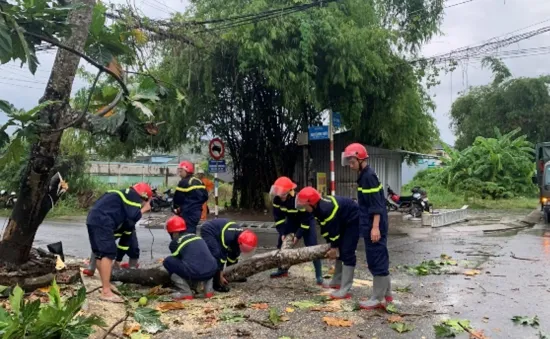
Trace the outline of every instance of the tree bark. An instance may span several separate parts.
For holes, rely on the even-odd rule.
[[[51,206],[51,199],[47,194],[55,160],[58,155],[62,131],[55,132],[41,132],[32,146],[29,161],[22,177],[19,193],[20,197],[16,203],[9,222],[0,245],[0,262],[9,270],[27,262],[37,229],[44,219]],[[69,101],[73,82],[80,59],[79,56],[60,48],[57,52],[56,59],[44,94],[40,101],[43,102],[49,100],[59,102],[48,106],[38,113],[40,122],[55,127],[63,126],[68,123],[70,110]],[[65,41],[66,45],[78,51],[82,51],[88,36],[88,29],[92,19],[92,12],[95,0],[80,0],[81,6],[77,7],[69,16],[69,22],[72,28],[72,35]]]
[[[224,275],[229,282],[243,279],[261,272],[283,266],[289,266],[324,258],[326,253],[330,249],[330,245],[326,244],[316,246],[272,251],[256,255],[235,265],[226,268]],[[113,271],[111,279],[114,281],[120,281],[124,283],[130,283],[148,286],[165,285],[170,284],[170,279],[166,270],[161,266],[156,266],[144,269],[118,270]]]

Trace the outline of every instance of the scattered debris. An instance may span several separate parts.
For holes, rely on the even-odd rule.
[[[526,326],[538,327],[539,325],[539,320],[538,316],[535,315],[534,317],[520,316],[515,316],[511,319],[514,323]]]
[[[411,293],[411,285],[407,285],[409,286],[401,287],[396,287],[395,290],[396,292],[405,293]]]
[[[391,323],[390,327],[399,333],[403,333],[412,331],[414,329],[414,325],[402,322]]]
[[[264,310],[269,308],[267,307],[269,307],[267,303],[255,303],[250,305],[250,307],[253,309],[260,310]]]
[[[187,307],[183,302],[160,302],[156,307],[157,310],[161,312],[165,312],[173,310],[179,310],[183,309]]]
[[[510,257],[514,259],[525,261],[540,261],[539,259],[525,258],[515,256],[515,255],[512,251]]]
[[[350,320],[332,317],[323,317],[322,319],[328,326],[337,327],[351,327],[353,323]]]
[[[433,326],[435,331],[436,337],[454,337],[458,334],[465,333],[463,332],[472,330],[469,320],[462,320],[451,319],[440,322],[442,323]]]
[[[387,319],[389,323],[396,323],[403,322],[403,318],[401,316],[397,315],[393,315],[389,317],[387,318],[389,319]]]

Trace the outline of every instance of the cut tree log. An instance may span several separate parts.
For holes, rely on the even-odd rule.
[[[296,265],[302,263],[324,258],[327,251],[331,248],[329,244],[292,249],[277,250],[259,254],[230,267],[226,268],[224,275],[229,282],[246,278],[261,272],[279,267]],[[166,270],[160,264],[153,267],[137,269],[121,270],[114,270],[110,280],[149,286],[166,285],[170,284],[170,279]]]

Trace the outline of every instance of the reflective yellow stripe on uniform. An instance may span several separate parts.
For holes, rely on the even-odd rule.
[[[176,190],[182,192],[186,193],[197,189],[206,189],[206,187],[200,179],[192,177],[189,181],[189,187],[186,188],[176,187]],[[198,185],[192,185],[192,184],[195,179],[198,183]]]
[[[300,224],[302,225],[300,225],[302,229],[310,229],[310,225]]]
[[[227,260],[229,263],[235,263],[237,262],[239,258],[233,259],[232,259],[228,257]]]
[[[124,203],[130,206],[141,208],[141,204],[139,203],[133,202],[127,199],[125,195],[120,191],[116,190],[110,190],[106,192],[109,193],[114,193],[118,194]],[[128,193],[129,191],[130,190],[125,191]]]
[[[286,221],[286,219],[282,219],[276,222],[275,223],[276,226],[282,224]]]
[[[188,244],[193,241],[202,239],[199,236],[193,235],[191,237],[183,241],[182,242],[178,247],[174,253],[172,253],[172,256],[178,256],[181,250]]]
[[[339,239],[340,235],[338,235],[336,236],[328,239],[331,241],[337,241],[335,240]]]
[[[222,244],[225,249],[229,249],[229,248],[225,243],[225,238],[224,240],[225,231],[232,225],[236,223],[234,222],[227,222],[223,227],[221,233],[221,240]]]
[[[127,251],[129,248],[129,246],[122,246],[119,244],[117,244],[117,248],[122,250]]]
[[[274,204],[272,204],[274,208],[280,208],[280,205]]]
[[[134,232],[130,231],[124,231],[124,234],[126,235],[130,235]]]
[[[121,237],[122,235],[122,233],[116,233],[114,234],[115,238],[117,237]]]
[[[281,207],[280,210],[284,212],[291,213],[296,213],[305,211],[305,209],[288,209],[284,207]]]
[[[336,200],[333,196],[329,196],[334,205],[333,211],[331,213],[328,218],[327,217],[324,221],[320,221],[321,226],[323,226],[328,222],[332,220],[335,216],[339,208],[339,206]]]
[[[359,187],[358,186],[358,191],[364,194],[369,194],[376,193],[383,189],[383,187],[381,183],[378,187],[366,189]]]
[[[324,238],[326,238],[329,234],[329,232],[325,232],[327,233],[323,233],[322,236]]]
[[[220,259],[220,262],[224,264],[226,263],[226,260],[222,259]]]

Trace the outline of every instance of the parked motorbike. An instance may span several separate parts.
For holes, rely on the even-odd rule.
[[[164,191],[162,195],[157,194],[157,189],[156,187],[152,189],[153,193],[153,197],[151,201],[151,211],[154,212],[159,212],[166,208],[170,208],[172,207],[173,197],[172,190],[171,188],[165,191]]]
[[[424,211],[429,211],[429,205],[426,191],[419,187],[415,187],[411,190],[412,196],[399,196],[393,191],[389,185],[387,187],[387,193],[386,204],[388,211],[398,211],[402,213],[412,214],[411,215],[416,218],[419,218]]]
[[[17,201],[17,197],[16,192],[14,192],[12,191],[8,197],[8,198],[5,203],[5,208],[13,208],[13,207]]]

